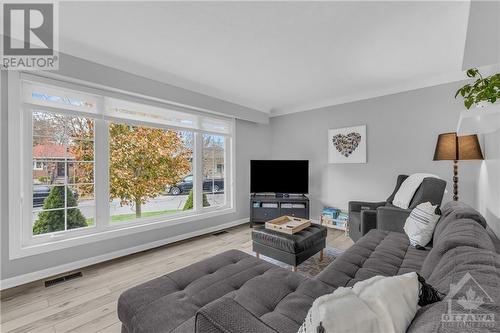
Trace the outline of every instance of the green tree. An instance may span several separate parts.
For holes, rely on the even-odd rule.
[[[65,230],[64,223],[65,217],[64,219],[65,210],[62,209],[55,210],[43,211],[38,214],[38,217],[33,226],[33,233],[34,235],[58,231]],[[63,186],[53,186],[48,196],[44,201],[43,209],[45,210],[65,207],[64,199],[65,187]],[[67,229],[73,229],[87,226],[86,219],[78,208],[67,209]],[[77,201],[72,192],[68,187],[66,191],[67,207],[77,207]]]
[[[184,211],[193,209],[194,204],[193,203],[193,192],[192,189],[189,193],[188,197],[183,208]],[[203,202],[203,207],[207,207],[210,206],[207,197],[205,193],[204,192],[202,198]]]

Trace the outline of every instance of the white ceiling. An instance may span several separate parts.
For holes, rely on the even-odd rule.
[[[60,4],[60,50],[66,53],[206,94],[276,115],[347,102],[437,84],[462,77],[461,71],[466,37],[469,2],[425,2],[230,2],[65,2]]]

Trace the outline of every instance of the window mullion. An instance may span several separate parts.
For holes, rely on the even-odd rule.
[[[68,176],[67,172],[68,166],[67,159],[65,159],[64,165],[65,169],[64,176],[65,177],[64,184],[64,231],[67,231],[68,229],[68,205],[67,201],[68,195],[68,186],[67,182]],[[58,168],[58,166],[55,167]]]
[[[224,178],[223,176],[224,182],[224,206],[231,206],[231,191],[232,185],[230,181],[232,178],[231,173],[231,169],[230,156],[231,158],[230,150],[231,142],[229,137],[225,136],[224,139],[224,161],[223,165],[224,171]]]
[[[193,207],[195,212],[199,212],[203,207],[203,174],[202,170],[203,166],[203,139],[201,133],[194,133],[194,138],[193,167],[193,197],[194,203]]]
[[[26,134],[21,136],[21,145],[23,148],[20,166],[21,164],[22,175],[20,181],[22,188],[21,192],[22,198],[22,218],[23,222],[22,231],[22,243],[25,244],[29,242],[32,238],[33,222],[33,192],[32,169],[26,166],[33,164],[32,152],[33,142],[32,114],[32,110],[23,109],[21,113],[22,131]]]
[[[106,228],[110,220],[109,197],[109,139],[108,122],[102,118],[100,119],[95,119],[94,155],[94,169],[95,173],[94,184],[96,211],[96,226],[97,230]],[[100,99],[98,102],[98,111],[102,110],[103,104]]]

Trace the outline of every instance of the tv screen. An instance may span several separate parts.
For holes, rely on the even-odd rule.
[[[251,193],[264,193],[268,192],[290,194],[308,194],[308,160],[251,160],[251,171],[250,180],[251,184],[250,189]]]

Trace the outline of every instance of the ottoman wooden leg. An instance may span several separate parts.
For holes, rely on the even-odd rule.
[[[293,272],[297,272],[297,266],[292,266],[292,270]]]
[[[322,261],[324,256],[324,250],[323,248],[320,252],[320,261]]]
[[[256,257],[258,260],[260,256],[259,253],[256,252]]]

